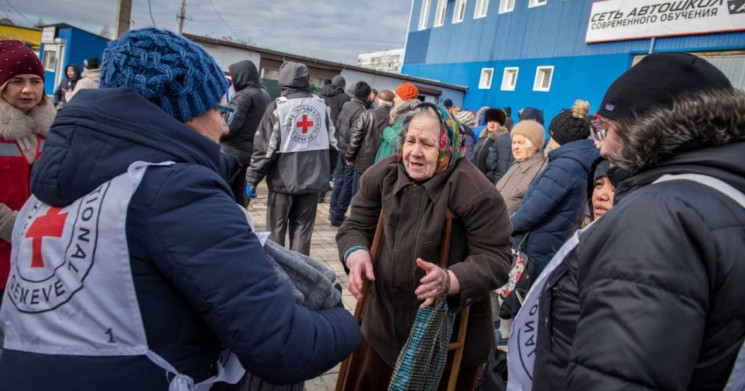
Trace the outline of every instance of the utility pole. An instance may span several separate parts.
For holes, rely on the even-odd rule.
[[[183,34],[183,29],[184,21],[186,18],[186,0],[182,0],[182,1],[179,14],[177,16],[179,27],[179,34]]]
[[[116,38],[122,35],[128,31],[130,27],[130,23],[132,6],[132,0],[119,0],[118,3],[115,30]]]

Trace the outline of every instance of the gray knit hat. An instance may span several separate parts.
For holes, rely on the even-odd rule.
[[[217,63],[202,47],[183,37],[166,30],[146,28],[128,32],[110,43],[104,52],[101,67],[101,75],[100,88],[128,87],[133,89],[177,120],[184,122],[201,115],[217,105],[228,89],[229,84]]]

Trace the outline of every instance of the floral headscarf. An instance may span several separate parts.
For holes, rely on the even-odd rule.
[[[446,109],[437,106],[431,103],[426,102],[418,105],[411,113],[417,114],[419,108],[429,108],[434,110],[439,116],[441,126],[439,152],[435,174],[438,174],[453,166],[461,159],[465,156],[466,151],[464,139],[466,131],[463,125],[458,122]],[[406,172],[403,162],[403,147],[405,134],[399,142],[397,150],[397,156],[399,161],[405,172]],[[406,119],[405,127],[407,128],[414,115],[412,115]]]

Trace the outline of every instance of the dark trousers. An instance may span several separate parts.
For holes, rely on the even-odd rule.
[[[330,209],[329,208],[330,219],[339,222],[343,221],[351,200],[352,194],[352,183],[354,170],[352,166],[347,166],[344,160],[344,155],[340,153],[338,156],[336,170],[334,178],[334,185],[331,198]]]
[[[352,187],[352,197],[354,197],[358,191],[360,187],[360,179],[363,173],[359,172],[355,170],[353,174]]]
[[[284,247],[286,234],[289,225],[289,233],[290,249],[306,255],[310,254],[310,244],[316,216],[318,197],[317,193],[295,195],[275,192],[270,191],[268,195],[268,204],[266,224],[271,233],[269,238]]]
[[[236,201],[239,205],[246,206],[246,200],[247,202],[246,193],[246,174],[248,166],[241,164],[241,167],[232,179],[230,185]]]
[[[372,391],[387,390],[390,382],[394,369],[384,362],[380,357],[369,345],[363,337],[359,347],[354,352],[355,356],[350,365],[345,390],[364,391]],[[467,391],[474,390],[477,381],[481,373],[483,365],[476,365],[478,366],[466,368],[460,368],[456,385],[455,390],[462,391]],[[450,377],[451,359],[448,359],[445,369],[442,375],[438,391],[445,391]]]

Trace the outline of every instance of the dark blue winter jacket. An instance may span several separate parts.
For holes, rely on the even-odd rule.
[[[514,238],[513,245],[516,249],[522,242],[525,234],[529,233],[524,246],[525,253],[534,261],[536,268],[535,277],[539,274],[568,237],[578,226],[585,212],[587,196],[587,178],[590,166],[599,154],[592,140],[586,139],[565,144],[548,153],[549,162],[544,171],[535,178],[524,197],[522,206],[511,218],[514,228]]]
[[[219,146],[171,117],[130,88],[83,90],[59,113],[47,138],[44,155],[34,168],[32,186],[34,194],[45,203],[60,206],[68,204],[122,173],[135,161],[159,162],[174,161],[175,165],[148,169],[128,208],[126,228],[131,270],[147,341],[152,350],[198,382],[214,374],[214,364],[222,345],[230,348],[248,371],[275,383],[293,383],[320,375],[340,361],[358,345],[361,337],[356,321],[342,308],[312,311],[294,304],[289,286],[278,278],[259,241],[236,205],[225,177],[236,168],[237,160],[220,154]],[[96,357],[44,355],[5,350],[0,361],[0,378],[6,390],[167,390],[169,376],[145,357]]]
[[[512,142],[510,132],[499,136],[489,149],[489,151],[486,164],[488,169],[485,175],[495,184],[504,176],[514,161],[514,157],[512,153]]]

